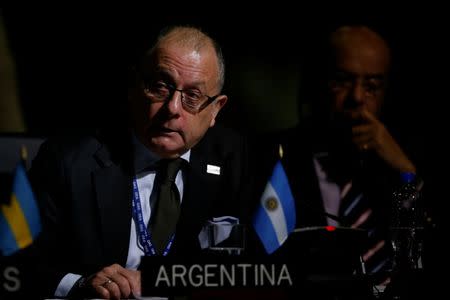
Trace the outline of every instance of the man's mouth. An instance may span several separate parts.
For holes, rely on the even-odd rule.
[[[176,130],[173,130],[169,128],[163,127],[162,127],[158,129],[162,132],[170,133],[173,132],[176,132]]]

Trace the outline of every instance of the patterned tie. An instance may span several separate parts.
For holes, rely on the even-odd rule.
[[[340,216],[344,221],[343,226],[365,229],[368,233],[368,238],[367,243],[364,248],[364,253],[362,257],[365,264],[365,271],[369,274],[381,274],[388,266],[389,259],[389,254],[385,239],[382,235],[380,230],[376,223],[376,218],[374,215],[369,201],[362,191],[363,190],[358,183],[354,181],[351,181],[342,187],[341,198],[341,203],[339,211]]]
[[[371,215],[372,211],[368,202],[367,199],[362,192],[360,187],[352,181],[351,181],[344,185],[341,191],[341,202],[339,210],[339,214],[342,219],[343,217],[344,226],[355,228],[360,228],[369,229],[365,226]]]
[[[162,254],[169,241],[175,232],[176,226],[180,212],[180,197],[178,189],[175,183],[175,179],[177,174],[180,169],[183,159],[178,158],[173,160],[163,160],[161,163],[161,167],[158,176],[159,188],[154,215],[150,227],[150,232],[155,249],[158,254]]]

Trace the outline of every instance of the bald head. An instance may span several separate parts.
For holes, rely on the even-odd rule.
[[[209,46],[213,43],[210,37],[198,29],[193,27],[175,26],[166,29],[162,31],[158,37],[155,47],[156,48],[160,45],[166,43],[173,43],[177,46],[184,47],[190,47],[198,51],[207,46]]]
[[[332,33],[330,40],[330,44],[333,55],[337,62],[351,60],[356,64],[361,61],[368,62],[374,65],[374,69],[378,69],[381,73],[385,73],[388,71],[390,63],[390,50],[385,40],[378,34],[369,28],[364,26],[342,26]]]
[[[390,64],[390,50],[385,40],[378,34],[367,27],[361,26],[345,26],[340,27],[331,34],[328,41],[329,53],[327,61],[328,65],[327,92],[326,98],[331,106],[331,110],[334,115],[340,115],[344,117],[349,111],[358,112],[367,111],[375,115],[379,115],[384,101]]]
[[[196,27],[184,26],[175,26],[167,28],[160,33],[155,44],[147,54],[147,57],[151,57],[161,49],[168,46],[168,45],[183,48],[189,48],[199,53],[201,52],[213,50],[217,59],[218,74],[217,75],[218,87],[219,91],[223,89],[225,74],[225,66],[222,52],[218,44],[208,35]]]

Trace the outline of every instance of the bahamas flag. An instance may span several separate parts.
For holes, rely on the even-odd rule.
[[[27,177],[26,171],[22,163],[19,163],[15,170],[11,198],[9,203],[4,204],[0,204],[0,250],[4,256],[8,256],[13,254],[17,251],[30,245],[37,236],[41,230],[40,216],[39,212],[32,189]]]
[[[295,205],[286,174],[280,161],[277,161],[270,179],[266,186],[261,198],[259,205],[253,219],[253,225],[268,254],[272,253],[282,245],[286,240],[289,234],[294,230],[296,222],[296,212]]]

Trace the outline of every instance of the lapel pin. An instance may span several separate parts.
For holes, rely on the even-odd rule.
[[[218,166],[207,164],[207,173],[216,175],[220,175],[220,167]]]

